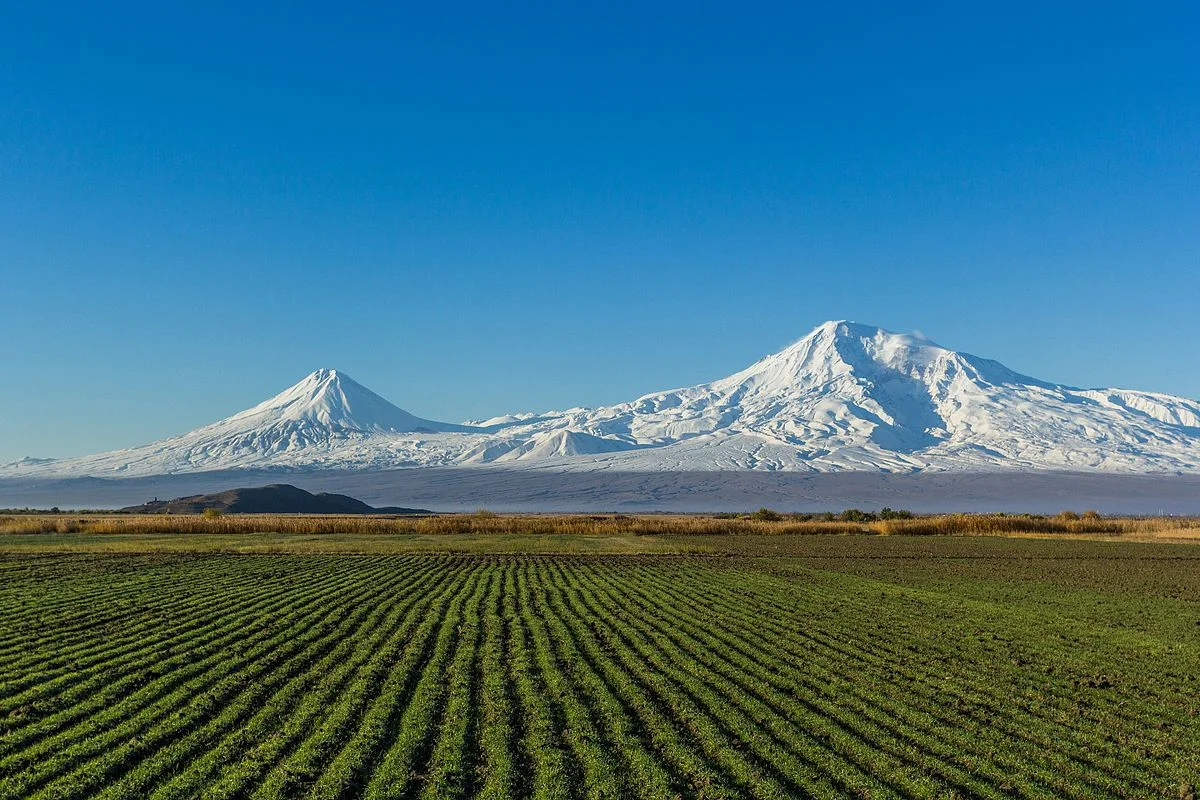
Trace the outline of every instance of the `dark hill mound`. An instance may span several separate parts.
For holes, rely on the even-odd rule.
[[[345,495],[326,493],[314,494],[294,486],[285,484],[274,484],[260,487],[234,489],[212,494],[188,496],[167,500],[156,500],[137,506],[122,508],[122,512],[141,513],[199,514],[209,509],[232,514],[425,514],[432,513],[422,509],[391,507],[372,507],[361,501]]]

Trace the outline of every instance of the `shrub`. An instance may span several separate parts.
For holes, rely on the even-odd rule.
[[[781,520],[782,516],[780,513],[768,508],[763,507],[751,514],[750,518],[754,520],[772,522]]]
[[[883,520],[895,520],[910,519],[914,518],[914,514],[910,511],[906,510],[894,510],[889,507],[883,507],[879,513],[879,518]]]
[[[875,514],[855,508],[850,508],[842,512],[839,519],[845,522],[865,523],[875,521],[877,518]]]
[[[213,507],[203,509],[202,516],[206,519],[216,519],[222,516],[222,511]]]

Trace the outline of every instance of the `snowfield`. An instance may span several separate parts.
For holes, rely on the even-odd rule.
[[[850,322],[827,322],[792,345],[731,376],[707,384],[655,393],[616,406],[534,414],[510,414],[475,423],[453,424],[417,418],[335,370],[318,370],[269,401],[195,431],[140,447],[64,460],[26,459],[0,467],[4,476],[145,476],[232,469],[375,470],[433,466],[535,468],[562,471],[862,471],[885,472],[1031,470],[1139,472],[1200,472],[1200,403],[1181,397],[1119,389],[1079,389],[1023,376],[996,362],[943,348],[927,340]]]

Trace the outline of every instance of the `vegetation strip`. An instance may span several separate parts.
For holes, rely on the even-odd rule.
[[[1200,596],[1193,589],[1195,559],[1160,556],[1136,545],[1081,545],[1071,558],[1057,544],[985,544],[969,559],[959,544],[877,545],[847,539],[807,546],[819,560],[755,553],[725,557],[222,554],[6,555],[0,569],[0,798],[183,800],[187,798],[542,798],[572,798],[1009,797],[1121,798],[1178,795],[1200,781]],[[937,571],[904,552],[939,553],[957,553]]]

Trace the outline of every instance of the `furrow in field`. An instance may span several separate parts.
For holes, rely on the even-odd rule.
[[[710,762],[725,770],[737,783],[741,791],[758,798],[783,798],[807,793],[778,764],[779,749],[753,722],[691,676],[675,668],[658,649],[659,643],[646,641],[640,634],[630,629],[619,618],[610,626],[599,630],[600,635],[625,666],[662,705],[682,728],[688,732]],[[579,596],[589,614],[603,620],[607,615],[605,609],[597,605],[595,595],[589,594]]]
[[[843,636],[833,641],[817,632],[793,629],[791,638],[775,622],[762,622],[781,634],[771,638],[771,646],[787,648],[793,639],[804,639],[820,646],[803,650],[811,663],[829,659],[829,671],[836,677],[846,660],[859,663],[858,673],[874,676],[875,692],[864,700],[871,705],[887,704],[893,698],[887,714],[906,720],[908,725],[932,732],[926,741],[951,737],[943,746],[950,758],[961,752],[962,736],[973,742],[993,740],[1001,762],[995,768],[1001,782],[1019,765],[1045,785],[1059,786],[1058,792],[1077,785],[1094,793],[1112,789],[1116,785],[1114,776],[1118,770],[1097,763],[1093,756],[1071,760],[1060,753],[1062,726],[1039,717],[1009,721],[1012,711],[1010,694],[1008,704],[999,698],[979,699],[987,682],[968,672],[952,683],[944,674],[938,683],[929,677],[922,663],[913,668],[905,668],[906,657],[861,647],[843,626]],[[746,618],[738,603],[745,597],[745,588],[731,589],[719,614]],[[947,715],[942,710],[949,700],[962,707],[958,715]],[[1009,752],[1015,743],[1028,754],[1023,761]],[[964,766],[976,772],[988,769],[976,761]],[[1051,767],[1042,766],[1047,748],[1051,748],[1049,758],[1056,763]],[[842,696],[854,696],[856,686],[842,687]],[[1084,738],[1084,754],[1092,751]],[[703,593],[720,584],[716,582],[699,592]],[[903,681],[903,692],[898,688],[897,679]],[[825,650],[835,651],[831,657]]]
[[[116,593],[161,594],[172,585],[172,580],[189,573],[189,559],[180,558],[169,560],[123,557],[119,561],[136,565],[135,569],[121,569],[115,565],[118,559],[103,559],[106,569],[93,571],[88,568],[96,559],[59,557],[50,559],[43,568],[27,571],[14,571],[0,579],[0,626],[15,627],[27,619],[49,613],[59,616],[66,622],[72,617],[63,610],[89,609],[96,600]]]
[[[1160,694],[1157,685],[1143,685],[1137,695],[1111,698],[1102,693],[1095,694],[1087,706],[1080,706],[1074,693],[1067,693],[1061,685],[1048,687],[1044,676],[1016,676],[1009,677],[1021,681],[1020,690],[1039,707],[1036,714],[1054,728],[1060,736],[1087,735],[1098,726],[1132,726],[1130,731],[1158,741],[1155,748],[1160,752],[1171,743],[1157,730],[1182,722],[1190,710],[1187,705],[1169,702],[1178,698]],[[981,683],[976,680],[973,663],[944,654],[938,659],[938,671],[948,679],[958,680],[979,699],[970,705],[993,715],[1009,707],[1014,699],[1014,687],[1008,683],[992,680]],[[928,631],[914,626],[904,615],[889,618],[889,635],[886,641],[879,641],[876,648],[883,657],[902,664],[911,658],[905,642],[927,638]],[[1070,663],[1077,646],[1062,643],[1053,637],[1040,637],[1039,648],[1041,657],[1055,663]],[[824,640],[834,646],[842,642],[852,649],[860,645],[852,631],[823,631]],[[768,595],[779,584],[774,576],[746,574],[747,590],[765,587]],[[845,606],[862,615],[877,614],[877,610],[861,597],[843,596]],[[1173,718],[1162,716],[1165,707],[1177,706],[1178,714]],[[776,606],[765,610],[772,618],[784,607]],[[860,580],[868,585],[894,587],[867,579]],[[979,628],[989,628],[989,619],[979,619]],[[913,621],[919,623],[926,618],[920,613]],[[1114,763],[1120,764],[1120,755],[1113,753]],[[1004,670],[1004,659],[993,666]],[[958,614],[962,613],[960,603],[954,603]]]
[[[235,586],[209,589],[192,604],[170,609],[170,614],[162,613],[157,617],[129,627],[123,624],[113,626],[120,632],[114,636],[98,636],[107,632],[103,627],[93,628],[91,638],[69,648],[48,653],[36,651],[28,653],[22,660],[0,671],[7,678],[0,686],[0,714],[30,702],[36,695],[51,692],[61,695],[65,688],[81,681],[94,668],[117,662],[129,669],[138,665],[129,657],[158,646],[164,648],[189,639],[209,620],[223,621],[227,613],[251,598],[265,599],[262,594],[273,585],[252,574],[244,574]],[[127,601],[131,610],[126,610],[126,621],[131,613],[141,618],[146,612],[132,600]],[[285,584],[273,584],[277,589]]]
[[[268,593],[238,615],[218,615],[207,618],[205,627],[197,629],[184,624],[185,631],[171,649],[160,649],[153,644],[147,645],[145,653],[132,661],[117,657],[95,665],[65,687],[61,681],[47,681],[47,686],[33,686],[25,703],[36,703],[39,714],[31,723],[23,724],[26,716],[19,716],[16,723],[0,741],[0,771],[13,750],[29,747],[34,740],[61,733],[65,729],[119,702],[127,704],[138,697],[151,695],[159,688],[180,682],[181,676],[194,673],[197,661],[221,657],[231,649],[241,648],[246,643],[247,631],[261,632],[266,620],[292,602],[288,595],[272,595]],[[327,576],[342,581],[357,580],[350,574],[342,578],[333,575]]]
[[[655,753],[675,774],[675,783],[687,787],[683,794],[723,800],[745,796],[737,777],[719,763],[714,763],[706,753],[701,730],[680,718],[662,693],[655,692],[638,662],[628,661],[628,651],[615,645],[611,629],[616,621],[598,614],[582,599],[586,595],[569,592],[564,598],[566,609],[563,618],[576,632],[584,651],[625,708],[629,710]]]
[[[578,795],[585,797],[618,797],[624,793],[617,765],[605,747],[592,715],[566,677],[570,667],[557,642],[548,634],[544,620],[547,613],[543,597],[549,590],[547,575],[548,565],[543,561],[524,561],[519,572],[518,593],[523,602],[518,611],[528,622],[528,629],[533,643],[536,661],[545,687],[556,707],[560,735],[571,753],[571,760],[578,768],[578,782],[572,784]]]
[[[508,659],[505,644],[507,640],[508,620],[504,617],[502,592],[505,572],[511,568],[510,562],[504,560],[492,570],[482,622],[482,644],[474,678],[474,706],[479,709],[478,721],[473,730],[474,746],[480,766],[477,797],[481,800],[505,800],[516,795],[519,766],[514,752],[516,739],[514,715],[516,702],[507,669]]]
[[[352,735],[315,782],[309,797],[331,800],[362,791],[366,797],[385,796],[412,778],[412,756],[433,733],[430,724],[439,708],[445,686],[442,679],[464,603],[480,581],[482,571],[477,563],[468,561],[467,575],[454,594],[445,612],[436,618],[424,647],[401,667],[389,674]]]
[[[573,682],[575,692],[587,698],[603,730],[605,744],[620,756],[622,773],[627,776],[622,792],[622,796],[665,799],[680,796],[682,787],[671,771],[671,764],[655,750],[653,738],[643,727],[637,713],[623,702],[617,691],[607,679],[585,630],[580,628],[574,613],[563,600],[562,594],[583,591],[578,576],[554,562],[551,580],[559,587],[559,591],[547,592],[545,620],[555,638],[564,643],[564,651],[572,655],[567,661],[567,671]],[[589,623],[593,626],[604,623],[596,620]]]
[[[376,608],[365,628],[369,631],[364,638],[348,638],[321,663],[279,691],[240,731],[228,736],[201,757],[190,763],[185,771],[151,796],[159,799],[195,797],[203,789],[204,796],[213,800],[237,796],[262,777],[310,733],[322,715],[341,702],[357,677],[391,660],[403,645],[421,613],[437,600],[438,585],[445,585],[434,570],[419,570],[415,567],[402,575],[403,582],[393,593],[396,597],[375,595],[369,600]]]
[[[302,693],[313,689],[322,675],[328,675],[354,656],[357,649],[370,643],[387,611],[395,607],[392,601],[395,588],[410,585],[407,571],[398,570],[389,573],[365,595],[339,600],[349,613],[334,626],[326,625],[328,633],[252,685],[247,691],[225,706],[219,715],[151,754],[141,763],[131,764],[121,779],[110,784],[96,798],[147,797],[165,775],[197,772],[206,760],[211,765],[214,754],[224,753],[230,758],[240,754],[241,747],[255,732],[266,733],[261,720],[274,716],[277,721],[281,703],[291,710]]]
[[[953,718],[934,719],[935,705],[914,704],[911,692],[901,692],[895,676],[878,678],[868,694],[858,684],[872,676],[862,668],[855,669],[856,682],[846,681],[838,668],[839,658],[834,658],[828,671],[814,678],[808,679],[803,673],[812,671],[828,655],[816,647],[803,650],[805,660],[790,663],[804,663],[804,670],[798,672],[782,665],[790,664],[787,654],[763,665],[769,680],[772,672],[784,674],[793,680],[793,688],[813,703],[825,696],[824,706],[833,715],[843,708],[852,711],[851,721],[855,717],[881,729],[884,733],[868,738],[901,757],[905,755],[925,769],[935,766],[939,772],[945,773],[947,762],[930,762],[926,751],[935,742],[943,742],[942,751],[951,765],[960,759],[968,777],[978,778],[988,774],[1001,788],[992,791],[1003,795],[1003,788],[1015,769],[1023,767],[1028,778],[1029,768],[1021,762],[1009,759],[1004,763],[996,765],[970,760],[974,742],[987,731],[963,731]],[[769,651],[777,655],[788,637],[781,631],[771,642],[744,640],[741,654],[752,660]],[[1054,775],[1034,766],[1038,779],[1054,783]],[[737,608],[720,607],[719,611],[732,619],[738,615]],[[725,628],[735,637],[742,634],[743,628],[731,624]],[[713,645],[733,651],[735,638]],[[1035,785],[1031,787],[1034,792],[1047,790],[1046,785]],[[921,731],[921,736],[913,738],[913,730]],[[901,676],[905,688],[912,686]],[[894,701],[888,698],[894,692]]]
[[[307,631],[338,611],[326,602],[325,591],[306,594],[303,602],[292,606],[285,615],[257,635],[244,639],[242,654],[235,658],[221,651],[200,662],[168,674],[165,686],[139,692],[128,702],[109,707],[83,724],[20,754],[26,766],[21,776],[26,790],[40,785],[66,771],[85,772],[93,759],[104,765],[100,770],[105,775],[129,753],[137,752],[149,742],[169,735],[186,721],[212,714],[225,702],[272,665],[285,659],[302,646],[307,636],[297,637],[296,630]],[[348,585],[367,582],[368,576],[343,577]],[[38,751],[47,749],[53,754],[49,756]]]
[[[412,797],[419,786],[423,800],[455,799],[474,796],[474,781],[483,763],[471,760],[479,754],[472,750],[472,730],[478,723],[479,707],[473,704],[476,687],[477,666],[480,658],[482,622],[488,596],[496,577],[496,568],[490,563],[481,569],[482,575],[466,605],[462,619],[458,626],[456,650],[448,670],[442,679],[446,684],[446,695],[436,737],[424,747],[430,754],[421,771],[422,779],[409,783],[409,788],[397,796]],[[416,754],[412,762],[421,763],[421,754]]]
[[[994,739],[998,745],[1008,744],[1008,748],[1000,748],[998,756],[1001,760],[992,767],[973,760],[963,765],[972,774],[990,773],[1001,787],[1010,784],[1013,773],[1036,776],[1043,788],[1057,786],[1059,792],[1068,786],[1078,785],[1093,793],[1105,791],[1112,784],[1107,775],[1074,762],[1062,763],[1054,770],[1043,768],[1037,758],[1040,749],[1031,749],[1028,760],[1020,760],[1008,752],[1015,736],[1007,730],[996,730],[997,723],[1004,724],[1002,719],[991,718],[988,725],[979,725],[976,730],[962,731],[962,719],[942,714],[932,698],[924,705],[912,691],[924,676],[892,671],[879,676],[874,693],[862,696],[859,716],[872,716],[873,707],[880,706],[887,712],[877,720],[886,726],[892,717],[905,723],[891,728],[901,738],[911,738],[907,731],[915,729],[923,732],[919,742],[914,739],[914,756],[923,759],[921,752],[935,744],[941,744],[936,749],[945,759],[944,763],[965,758],[981,740]],[[808,686],[805,691],[819,694],[823,685],[841,684],[837,694],[842,704],[856,697],[860,690],[857,686],[843,682],[838,667],[849,653],[843,652],[835,658],[825,677]],[[786,645],[788,638],[781,630],[779,637],[772,636],[769,644],[745,640],[743,654],[752,658],[764,650]],[[738,617],[735,599],[716,610],[726,618]],[[810,666],[826,657],[819,649],[807,648],[804,653]],[[901,677],[906,691],[900,694],[893,678],[888,674]],[[861,652],[854,655],[867,664],[872,660]],[[688,595],[682,602],[695,602],[695,595]],[[884,662],[886,669],[893,670],[895,663]],[[740,628],[730,627],[734,634],[740,633]],[[731,648],[727,641],[719,646]],[[1062,779],[1069,776],[1070,782],[1065,784]],[[896,694],[889,704],[889,694]]]
[[[426,659],[442,618],[472,571],[471,565],[461,560],[432,557],[424,561],[424,568],[436,572],[439,580],[428,605],[407,621],[396,647],[374,657],[361,669],[320,720],[285,758],[277,762],[255,789],[252,796],[263,798],[291,797],[301,793],[312,793],[322,780],[323,792],[330,790],[330,772],[343,769],[354,759],[363,728],[372,725],[381,705],[386,707],[398,687],[410,687],[415,680],[414,669]]]
[[[701,644],[672,636],[670,630],[655,619],[663,613],[661,607],[639,608],[629,601],[634,582],[605,583],[599,575],[590,576],[596,581],[590,588],[596,604],[620,618],[622,629],[641,638],[643,654],[655,650],[661,666],[693,686],[698,696],[720,704],[725,716],[745,735],[756,737],[751,742],[776,769],[804,782],[801,788],[808,793],[870,793],[877,796],[911,797],[928,795],[929,778],[895,781],[897,772],[903,777],[902,762],[860,764],[830,751],[830,740],[851,745],[842,749],[853,752],[854,735],[845,727],[817,715],[805,714],[799,705],[785,711],[754,692],[755,687],[740,685],[732,675],[714,670]]]
[[[695,605],[672,606],[670,586],[647,582],[644,574],[617,587],[623,602],[632,606],[631,615],[682,652],[682,663],[712,681],[716,689],[746,702],[748,712],[777,728],[777,735],[786,740],[789,726],[794,729],[795,747],[819,762],[822,770],[850,782],[839,790],[845,792],[887,792],[910,796],[927,796],[943,789],[978,795],[997,795],[996,788],[968,772],[920,756],[921,743],[894,729],[879,724],[880,718],[846,706],[845,697],[826,685],[803,685],[781,682],[778,676],[791,673],[791,660],[764,658],[763,652],[749,653],[732,637],[720,639],[713,633],[721,624],[707,616],[703,625],[694,619]],[[643,586],[656,589],[634,595]]]
[[[517,579],[524,565],[518,560],[504,575],[504,609],[506,618],[510,621],[509,635],[510,669],[519,712],[518,744],[522,759],[532,768],[522,772],[527,780],[520,793],[535,800],[562,800],[569,797],[568,783],[571,775],[566,751],[558,733],[559,729],[550,702],[540,678],[528,622],[522,615],[523,602],[518,598],[525,584]]]
[[[197,556],[189,559],[162,563],[152,562],[142,567],[144,571],[116,577],[106,574],[81,578],[68,573],[48,578],[42,586],[23,586],[19,596],[26,613],[0,625],[16,632],[19,626],[40,635],[40,639],[17,639],[1,652],[0,666],[7,667],[13,657],[21,658],[28,648],[47,642],[59,647],[64,641],[102,625],[126,621],[130,612],[147,613],[174,608],[191,600],[189,594],[211,595],[218,590],[226,590],[232,585],[244,584],[250,574],[266,575],[285,581],[285,575],[272,576],[271,563],[261,557],[241,556],[231,564],[229,557]],[[70,591],[76,580],[88,580],[90,589],[85,592]],[[47,618],[55,620],[55,631],[48,631],[43,622]],[[127,557],[105,558],[105,563],[124,562]],[[303,559],[290,557],[288,563],[297,568]]]

